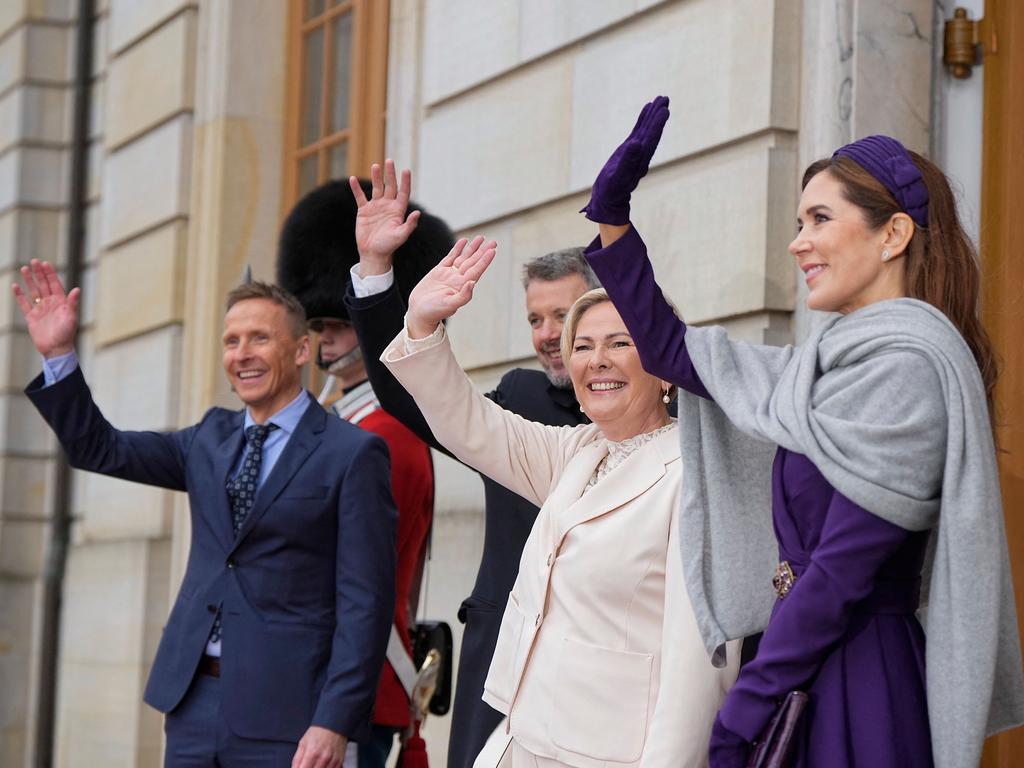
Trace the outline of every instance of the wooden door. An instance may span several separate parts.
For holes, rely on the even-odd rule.
[[[1000,457],[1002,490],[1019,619],[1024,619],[1024,75],[1024,4],[1016,0],[986,0],[985,15],[996,35],[997,51],[984,54],[984,119],[980,242],[983,271],[983,318],[1002,362],[997,390],[998,439],[1003,452]],[[1024,727],[990,738],[985,751],[982,768],[1007,768],[1024,765]]]

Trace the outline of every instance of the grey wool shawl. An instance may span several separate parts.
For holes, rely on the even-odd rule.
[[[910,298],[879,302],[821,325],[803,346],[780,348],[731,342],[720,327],[688,328],[685,341],[691,362],[714,401],[683,393],[678,408],[685,476],[680,529],[693,533],[681,541],[686,582],[705,644],[716,665],[724,662],[724,641],[756,632],[766,625],[775,597],[770,582],[778,554],[771,523],[771,461],[777,445],[807,456],[838,491],[863,508],[909,531],[933,529],[925,576],[926,681],[934,760],[937,768],[975,768],[985,736],[1024,723],[1024,683],[997,468],[984,386],[970,348],[945,316],[930,305]]]

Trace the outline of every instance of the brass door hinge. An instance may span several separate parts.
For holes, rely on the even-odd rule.
[[[970,77],[973,66],[979,63],[982,55],[997,53],[997,36],[993,25],[989,23],[987,18],[973,20],[967,19],[967,10],[958,6],[954,11],[954,17],[945,21],[943,60],[954,77],[964,79]]]

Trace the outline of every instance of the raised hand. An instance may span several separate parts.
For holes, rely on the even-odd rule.
[[[421,279],[410,295],[406,319],[412,338],[424,338],[434,331],[438,323],[452,315],[471,300],[474,286],[494,258],[496,247],[495,241],[485,242],[481,235],[470,241],[460,239],[445,258]]]
[[[363,277],[387,272],[391,268],[393,254],[408,238],[416,227],[420,214],[419,210],[406,215],[411,187],[411,172],[407,170],[402,171],[400,184],[397,179],[394,162],[388,158],[385,162],[383,177],[379,163],[371,165],[371,199],[367,199],[356,177],[350,177],[349,182],[358,207],[355,226],[356,243],[360,256],[360,272]]]
[[[20,269],[25,288],[16,283],[12,285],[13,293],[26,320],[29,333],[37,349],[44,358],[56,357],[73,351],[78,322],[78,310],[80,291],[77,287],[66,293],[52,264],[33,259],[29,265]]]
[[[594,183],[590,202],[581,210],[589,220],[604,224],[625,225],[630,221],[630,195],[647,172],[669,114],[669,97],[659,96],[643,107],[634,128],[624,142],[615,150],[598,175]]]

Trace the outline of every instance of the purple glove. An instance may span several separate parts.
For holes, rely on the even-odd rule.
[[[746,768],[750,755],[751,744],[733,732],[723,725],[719,716],[715,720],[711,734],[709,750],[709,768]]]
[[[630,213],[629,203],[631,194],[647,171],[669,115],[668,97],[659,96],[643,107],[635,126],[627,138],[614,152],[599,173],[593,185],[591,199],[581,211],[591,220],[600,223],[616,225],[623,225],[629,223]]]

